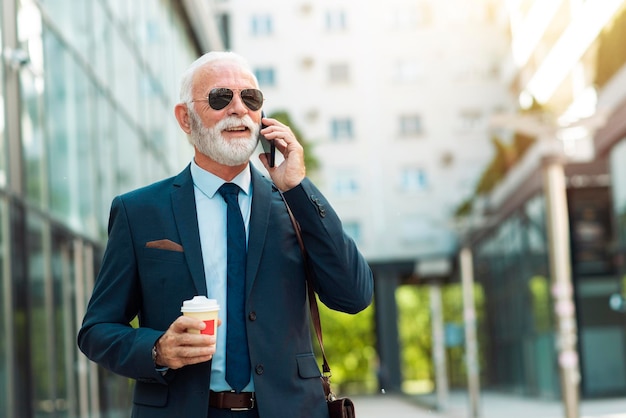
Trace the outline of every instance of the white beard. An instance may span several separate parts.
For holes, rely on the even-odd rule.
[[[189,142],[196,147],[199,152],[207,156],[218,163],[229,166],[237,166],[248,162],[257,145],[260,127],[252,121],[249,115],[239,118],[232,116],[223,119],[211,128],[207,128],[202,122],[194,111],[189,109],[191,132],[189,136]],[[221,132],[227,128],[245,125],[249,130],[250,136],[246,138],[232,139],[226,139]]]

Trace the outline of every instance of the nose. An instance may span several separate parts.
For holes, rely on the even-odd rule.
[[[241,91],[234,91],[233,97],[230,104],[229,102],[228,113],[230,115],[238,115],[238,116],[246,114],[248,112],[248,108],[244,103],[241,97]]]

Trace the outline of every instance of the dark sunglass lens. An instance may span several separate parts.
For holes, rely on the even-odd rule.
[[[209,105],[215,110],[220,110],[225,108],[231,101],[233,97],[233,91],[229,89],[223,88],[218,88],[210,91],[208,97]]]
[[[245,89],[241,91],[241,97],[243,101],[249,109],[254,111],[258,110],[262,107],[263,101],[263,95],[261,91],[256,89]]]

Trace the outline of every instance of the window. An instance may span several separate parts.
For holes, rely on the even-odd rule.
[[[430,4],[424,2],[418,3],[410,2],[410,4],[402,5],[390,10],[388,14],[388,25],[390,29],[395,31],[402,30],[412,30],[421,27],[426,27],[431,24],[432,20]]]
[[[341,119],[333,119],[331,122],[331,137],[333,141],[350,140],[353,138],[353,133],[352,120],[348,118]]]
[[[405,115],[400,117],[400,135],[404,137],[413,136],[418,136],[423,133],[422,118],[418,115]]]
[[[274,68],[259,68],[255,69],[255,75],[257,79],[259,84],[261,87],[266,86],[270,87],[276,85],[275,72]]]
[[[410,82],[415,81],[421,76],[422,70],[416,62],[412,61],[401,61],[396,64],[394,72],[396,81],[401,82]]]
[[[472,130],[480,127],[482,122],[482,115],[480,111],[476,109],[465,109],[460,112],[459,117],[459,129],[464,130]]]
[[[326,11],[326,29],[329,31],[334,31],[345,30],[347,26],[346,21],[346,16],[345,11],[341,10],[336,10],[332,11]]]
[[[475,65],[470,65],[466,63],[461,63],[453,70],[455,79],[459,81],[465,82],[488,81],[497,81],[500,77],[500,67],[498,63],[494,62],[485,62]]]
[[[314,58],[309,56],[310,57],[303,57],[300,63],[302,69],[307,70],[308,70],[312,69],[315,64],[315,62]]]
[[[305,3],[300,6],[300,13],[304,16],[308,16],[312,13],[313,9],[313,5],[310,3]]]
[[[272,19],[270,15],[253,15],[251,24],[252,36],[270,36],[273,32],[273,24]]]
[[[389,22],[390,30],[414,29],[417,25],[415,11],[414,9],[408,9],[404,7],[402,8],[398,8],[390,12]]]
[[[342,197],[346,197],[355,195],[359,190],[359,185],[357,176],[355,172],[351,171],[344,171],[336,174],[336,175],[333,181],[333,187],[334,191],[338,196]]]
[[[408,192],[418,192],[426,190],[428,186],[427,175],[426,171],[420,167],[407,167],[402,169],[400,177],[400,186],[403,191]]]
[[[332,83],[344,83],[349,81],[349,68],[348,64],[342,63],[340,64],[331,64],[329,67],[329,81]]]

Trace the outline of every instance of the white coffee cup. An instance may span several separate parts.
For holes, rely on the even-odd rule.
[[[200,319],[205,322],[206,326],[204,330],[201,331],[193,329],[188,330],[190,333],[214,335],[216,336],[217,332],[217,325],[218,313],[220,308],[219,305],[215,299],[209,299],[204,296],[196,296],[189,300],[185,300],[181,308],[181,312],[186,316]]]

